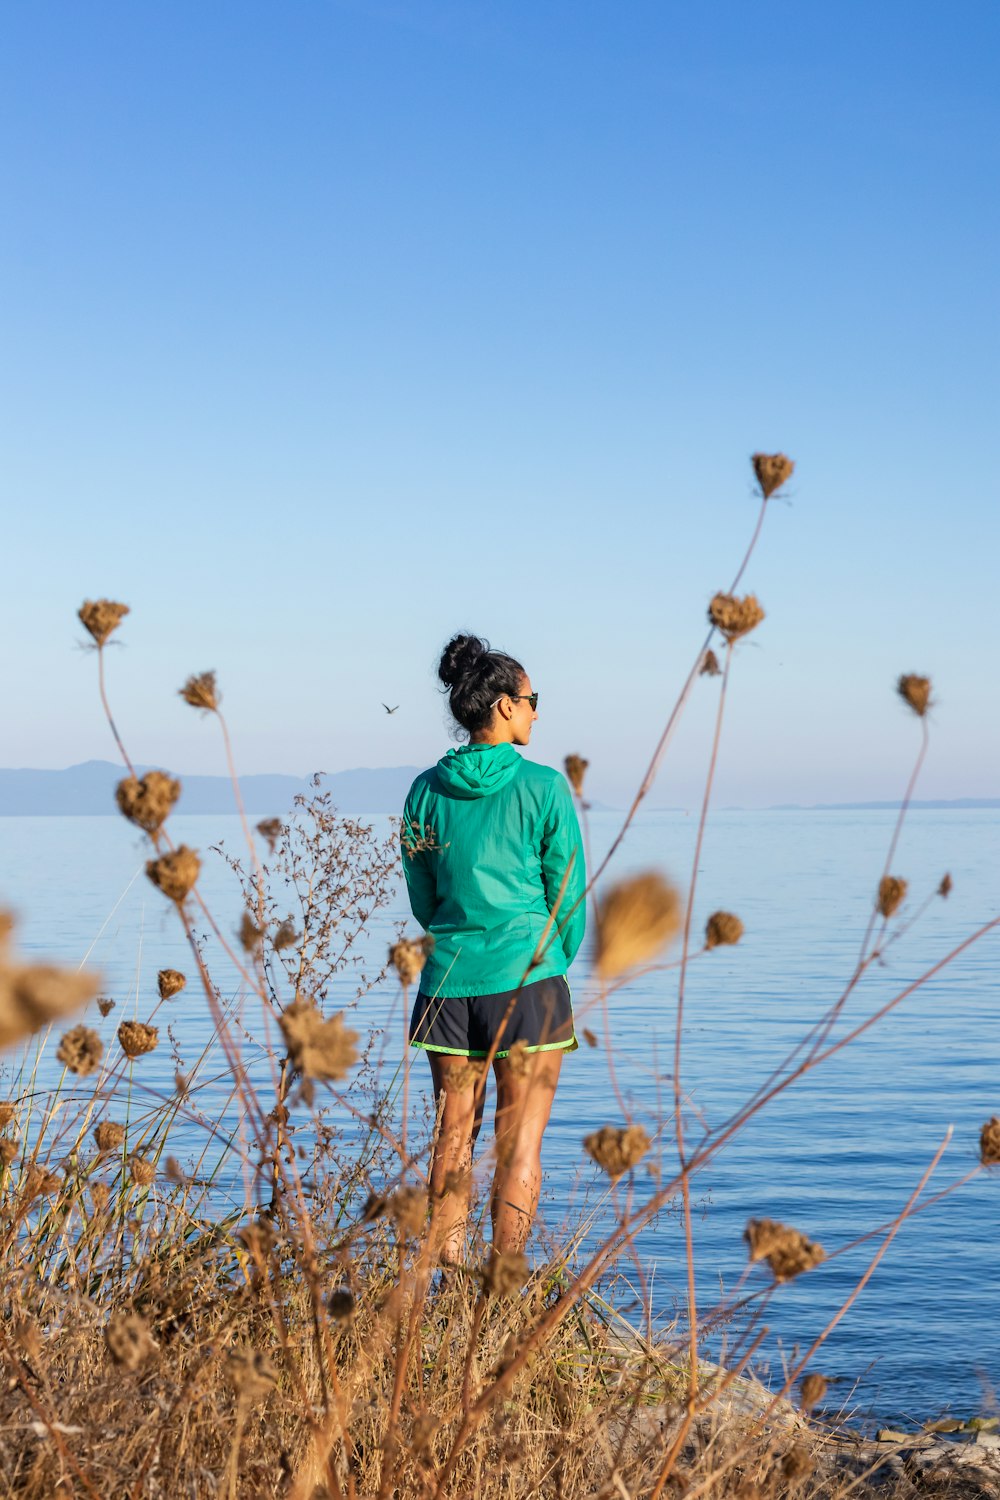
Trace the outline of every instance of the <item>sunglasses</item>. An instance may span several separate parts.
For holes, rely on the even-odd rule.
[[[508,697],[513,701],[528,701],[533,712],[537,709],[539,695],[537,691],[527,695],[516,695],[504,694],[490,705],[490,709],[495,708],[504,697]]]

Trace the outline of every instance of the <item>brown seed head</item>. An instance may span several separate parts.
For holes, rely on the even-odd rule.
[[[134,1153],[128,1159],[129,1171],[134,1184],[141,1187],[151,1186],[155,1181],[156,1175],[156,1167],[155,1163]]]
[[[567,778],[573,790],[579,798],[583,798],[585,774],[589,765],[588,760],[576,754],[570,754],[565,757],[564,765]]]
[[[1000,1165],[1000,1118],[993,1116],[982,1128],[980,1138],[980,1158],[983,1166],[991,1166]]]
[[[185,1098],[189,1091],[189,1082],[187,1077],[181,1070],[176,1070],[174,1080],[174,1091],[179,1098]]]
[[[754,453],[751,460],[757,480],[765,499],[769,497],[789,479],[795,468],[794,462],[782,453],[772,454]]]
[[[583,1143],[585,1150],[603,1171],[614,1180],[633,1168],[649,1150],[651,1143],[650,1138],[642,1126],[615,1127],[607,1125],[585,1137]]]
[[[890,918],[900,906],[905,898],[907,891],[907,883],[905,879],[886,875],[880,881],[878,891],[877,910],[886,919]]]
[[[183,902],[197,881],[200,871],[200,861],[195,851],[182,844],[172,851],[147,863],[146,872],[149,878],[166,897],[178,903]]]
[[[272,940],[272,944],[275,951],[280,951],[286,948],[295,946],[299,941],[299,936],[296,932],[293,920],[289,917],[280,923],[275,932]]]
[[[810,1411],[818,1405],[825,1397],[828,1387],[828,1382],[826,1377],[819,1373],[811,1373],[803,1379],[801,1386],[801,1406],[804,1411]]]
[[[158,990],[161,999],[168,1000],[185,988],[187,981],[186,977],[182,972],[175,969],[166,968],[159,971],[157,976]]]
[[[371,1222],[383,1216],[387,1208],[387,1200],[383,1195],[372,1193],[367,1198],[362,1208],[361,1217],[361,1222]]]
[[[256,826],[257,831],[267,841],[270,853],[275,854],[278,840],[283,830],[283,825],[280,819],[275,818],[261,820]]]
[[[745,1232],[751,1261],[766,1260],[777,1282],[787,1281],[817,1265],[825,1259],[825,1252],[820,1244],[811,1241],[798,1230],[769,1219],[749,1219]]]
[[[506,1059],[509,1071],[515,1078],[524,1079],[532,1072],[534,1054],[528,1050],[528,1044],[522,1040],[517,1040],[507,1051]]]
[[[599,909],[596,967],[601,979],[611,979],[652,957],[678,933],[681,922],[681,903],[678,891],[659,874],[652,872],[625,879],[611,889]]]
[[[186,1186],[190,1180],[175,1157],[171,1155],[166,1158],[164,1173],[168,1180],[178,1186]]]
[[[134,1313],[121,1311],[112,1314],[105,1329],[105,1340],[107,1349],[116,1365],[131,1371],[137,1369],[156,1353],[159,1347],[144,1320]]]
[[[785,1479],[791,1483],[795,1484],[807,1478],[813,1471],[815,1467],[815,1462],[807,1447],[803,1444],[794,1444],[784,1455],[781,1461],[781,1472]]]
[[[287,1006],[280,1018],[279,1023],[294,1066],[308,1078],[335,1081],[345,1078],[358,1059],[357,1045],[359,1034],[347,1028],[340,1012],[327,1019],[313,1002],[299,999]]]
[[[341,1324],[349,1323],[353,1319],[356,1309],[355,1298],[349,1289],[341,1287],[332,1291],[327,1298],[327,1310],[334,1322]]]
[[[77,1009],[94,997],[100,987],[98,976],[88,973],[79,973],[45,965],[19,965],[6,962],[6,955],[0,954],[0,1048],[10,1046]]]
[[[78,617],[99,647],[103,646],[122,620],[130,611],[127,605],[104,599],[94,601],[85,601],[78,611]]]
[[[453,1086],[459,1092],[478,1086],[481,1080],[483,1071],[482,1062],[471,1057],[460,1063],[456,1058],[456,1066],[449,1072],[449,1087]]]
[[[759,625],[765,617],[765,613],[754,595],[750,594],[741,599],[733,595],[729,595],[719,592],[712,598],[708,610],[708,619],[730,643],[747,634]]]
[[[96,1070],[103,1054],[103,1044],[97,1033],[84,1025],[78,1025],[63,1035],[56,1052],[57,1059],[71,1072],[79,1076],[86,1076]]]
[[[13,1335],[16,1343],[31,1360],[37,1360],[42,1352],[42,1344],[41,1331],[37,1323],[31,1316],[18,1318],[13,1326]]]
[[[598,1038],[594,1032],[588,1028],[584,1028],[582,1034],[588,1047],[595,1049],[599,1046]]]
[[[953,888],[953,881],[950,873],[946,873],[942,878],[938,888],[937,893],[941,898],[947,898]]]
[[[710,916],[706,924],[705,943],[709,950],[721,945],[732,945],[740,942],[745,930],[742,920],[736,915],[723,911],[717,911]]]
[[[116,788],[116,800],[120,811],[128,820],[150,833],[159,829],[171,811],[181,792],[181,783],[164,772],[153,770],[138,779],[133,776],[125,777]]]
[[[899,695],[919,717],[924,717],[930,704],[931,684],[930,678],[913,674],[904,674],[899,677],[897,684],[897,691]]]
[[[106,1208],[110,1195],[110,1191],[107,1183],[92,1181],[89,1185],[89,1192],[94,1212],[99,1213]]]
[[[263,929],[259,927],[250,912],[244,909],[241,915],[238,937],[242,947],[248,953],[254,953],[259,949],[263,936]]]
[[[191,706],[207,711],[217,711],[221,698],[216,685],[216,675],[213,670],[190,676],[179,691],[179,695]]]
[[[517,1295],[527,1280],[531,1270],[525,1254],[514,1252],[499,1252],[493,1251],[482,1274],[483,1287],[487,1294],[503,1297],[511,1297]]]
[[[433,1446],[433,1441],[440,1428],[440,1422],[429,1413],[423,1412],[415,1416],[413,1420],[410,1437],[410,1446],[415,1454],[424,1459],[428,1458],[431,1454]]]
[[[133,1060],[156,1049],[158,1042],[158,1028],[148,1024],[127,1020],[119,1025],[117,1035],[123,1051],[128,1059]]]
[[[57,1174],[41,1166],[31,1166],[28,1171],[22,1184],[22,1197],[24,1202],[30,1202],[40,1196],[55,1196],[63,1186],[63,1179]]]
[[[709,649],[705,653],[699,669],[699,675],[713,676],[720,675],[721,671],[717,656],[713,650]]]
[[[422,1232],[426,1224],[428,1200],[426,1191],[416,1187],[404,1186],[396,1190],[388,1200],[388,1212],[401,1236],[415,1238]]]
[[[126,1135],[125,1127],[117,1122],[109,1120],[103,1120],[95,1126],[94,1135],[99,1152],[115,1151],[123,1145]]]
[[[0,1163],[5,1168],[9,1167],[17,1157],[19,1146],[17,1141],[8,1137],[0,1138]]]
[[[5,1128],[14,1119],[17,1112],[17,1106],[11,1101],[4,1101],[0,1103],[0,1129]]]
[[[225,1362],[225,1372],[227,1380],[239,1397],[248,1402],[264,1401],[277,1384],[277,1371],[271,1358],[266,1354],[249,1346],[238,1346],[228,1352]]]
[[[102,1017],[106,1017],[115,1007],[116,1002],[109,997],[100,997],[97,1001],[98,1009]]]
[[[434,939],[428,935],[419,940],[403,939],[389,947],[388,961],[396,970],[401,982],[407,986],[417,981],[434,946]]]

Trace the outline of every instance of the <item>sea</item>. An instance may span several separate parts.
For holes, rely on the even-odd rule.
[[[835,1042],[887,1007],[885,1014],[829,1058],[789,1083],[789,1058],[844,991],[855,966],[897,817],[893,811],[721,811],[709,817],[697,871],[693,918],[696,937],[714,910],[732,911],[746,924],[742,942],[696,956],[687,974],[680,1075],[689,1148],[717,1138],[768,1078],[786,1085],[708,1158],[691,1183],[698,1305],[735,1309],[707,1343],[708,1352],[729,1359],[766,1328],[755,1362],[772,1382],[831,1324],[810,1366],[829,1377],[826,1411],[862,1428],[997,1411],[1000,1380],[1000,1168],[977,1171],[980,1129],[1000,1108],[1000,927],[970,942],[1000,911],[1000,811],[915,809],[905,819],[891,871],[908,881],[907,901],[889,925],[881,956],[850,994],[829,1039]],[[106,1020],[87,1016],[111,1044],[121,1018],[155,1019],[164,1045],[135,1067],[137,1115],[173,1088],[175,1067],[198,1068],[200,1109],[233,1111],[231,1085],[197,983],[157,1010],[156,973],[161,967],[194,968],[175,913],[144,877],[145,847],[133,828],[112,817],[0,817],[0,905],[16,913],[16,949],[25,959],[95,967],[116,1007]],[[616,1206],[641,1204],[677,1163],[671,1126],[678,971],[668,967],[643,973],[601,1002],[586,944],[570,976],[579,1031],[594,1038],[565,1059],[544,1151],[545,1182],[535,1247],[539,1258],[574,1236],[584,1257],[612,1227]],[[682,1219],[675,1199],[622,1251],[615,1284],[603,1283],[632,1325],[667,1338],[683,1329],[686,1276]],[[603,879],[660,870],[686,891],[691,885],[697,819],[680,812],[640,812]],[[202,892],[225,932],[237,926],[241,898],[223,854],[246,855],[237,817],[177,816],[171,834],[202,852]],[[822,1265],[775,1290],[761,1266],[747,1267],[747,1220],[767,1217],[796,1227],[827,1251]],[[390,1077],[403,1055],[404,1007],[394,978],[357,1001],[357,970],[341,974],[331,1003],[351,1006],[351,1025],[375,1038]],[[614,1192],[583,1152],[582,1137],[602,1125],[622,1123],[623,1109],[654,1138],[654,1150]],[[207,951],[222,992],[247,1022],[247,1066],[266,1083],[274,1064],[237,982],[209,941]],[[357,951],[375,972],[407,911],[400,883],[388,908],[374,913]],[[622,815],[601,810],[588,816],[591,859],[596,866],[620,829]],[[169,1148],[182,1162],[211,1167],[194,1123],[178,1126]],[[32,1087],[41,1091],[58,1077],[54,1036],[44,1040]],[[426,1119],[426,1063],[414,1060],[407,1093],[419,1120]],[[884,1240],[945,1141],[943,1157],[886,1250]],[[7,1087],[27,1087],[17,1051],[0,1061]],[[236,1201],[244,1187],[221,1176],[216,1191]],[[81,1099],[101,1083],[99,1076],[76,1085]],[[935,894],[946,872],[953,882],[947,898]]]

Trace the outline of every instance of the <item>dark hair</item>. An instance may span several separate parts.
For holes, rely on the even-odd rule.
[[[500,696],[517,694],[526,675],[520,663],[506,653],[491,650],[488,642],[471,635],[461,634],[455,636],[444,649],[438,668],[438,675],[450,692],[450,706],[455,721],[471,734],[489,726],[491,719],[491,707]]]

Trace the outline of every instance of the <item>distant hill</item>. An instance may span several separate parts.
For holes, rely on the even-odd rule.
[[[90,761],[61,770],[0,769],[0,816],[118,815],[113,790],[123,774],[122,766],[107,761]],[[420,767],[362,768],[337,772],[323,777],[323,790],[328,790],[341,813],[397,813]],[[240,777],[240,787],[248,813],[285,816],[292,808],[295,795],[310,793],[309,780],[288,775],[264,774]],[[236,811],[231,780],[222,776],[193,775],[180,777],[183,789],[176,811],[180,814],[218,814]],[[140,775],[151,767],[137,766]]]

